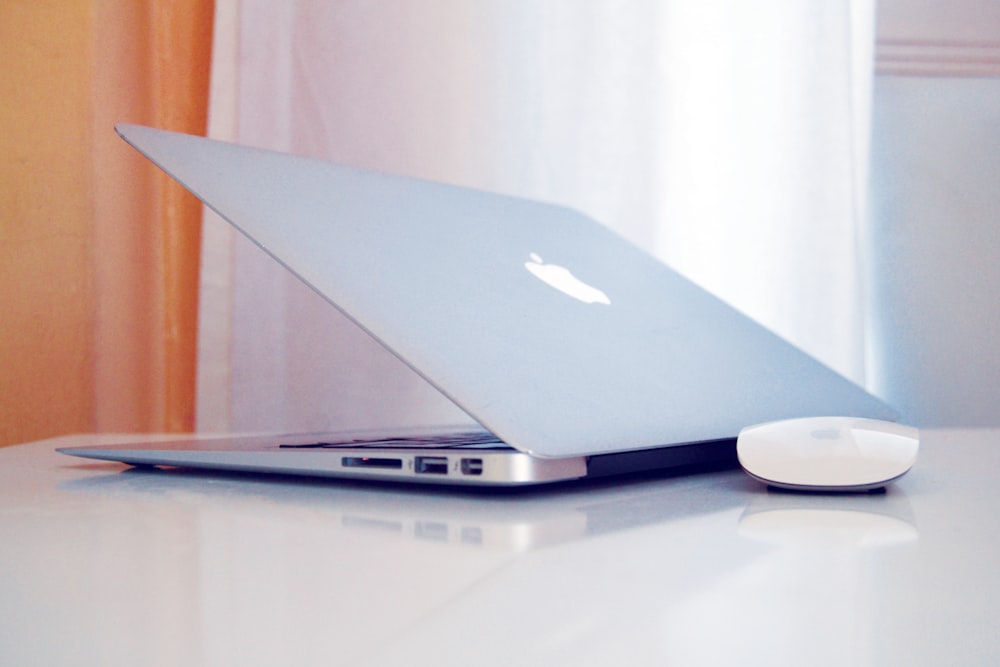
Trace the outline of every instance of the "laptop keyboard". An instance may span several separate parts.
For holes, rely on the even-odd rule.
[[[510,447],[491,432],[475,431],[432,435],[384,437],[376,438],[358,438],[302,444],[280,444],[281,448],[293,449],[356,448],[454,448],[477,449],[506,449]]]

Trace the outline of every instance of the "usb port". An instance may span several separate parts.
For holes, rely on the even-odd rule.
[[[483,469],[483,460],[479,458],[463,458],[461,461],[461,470],[464,475],[482,475]]]
[[[448,470],[448,461],[447,457],[427,456],[417,456],[415,459],[415,472],[419,474],[447,474]]]

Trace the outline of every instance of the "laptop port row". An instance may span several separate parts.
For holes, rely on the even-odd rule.
[[[346,456],[341,458],[341,463],[344,467],[357,468],[402,469],[404,461],[399,458],[356,456]],[[447,457],[441,456],[417,456],[414,460],[414,471],[418,474],[448,475],[449,464]],[[463,475],[480,476],[483,472],[483,458],[461,458],[460,463],[460,470]]]

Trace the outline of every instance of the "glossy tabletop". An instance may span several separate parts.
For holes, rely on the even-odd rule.
[[[56,446],[95,445],[96,436],[71,437],[0,449],[0,665],[414,665],[602,665],[606,664],[883,665],[991,664],[1000,660],[1000,431],[925,431],[916,468],[881,494],[812,496],[770,491],[738,470],[632,477],[529,491],[478,492],[246,475],[141,470],[65,457],[53,451]]]

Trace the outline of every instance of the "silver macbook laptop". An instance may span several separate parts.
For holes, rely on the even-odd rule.
[[[447,185],[350,168],[323,161],[131,125],[121,125],[120,135],[330,302],[481,424],[483,431],[321,434],[317,436],[191,439],[173,443],[61,450],[70,454],[130,463],[462,484],[519,485],[703,462],[734,460],[734,438],[743,426],[777,419],[834,414],[892,419],[895,413],[876,398],[591,219],[566,208]]]

